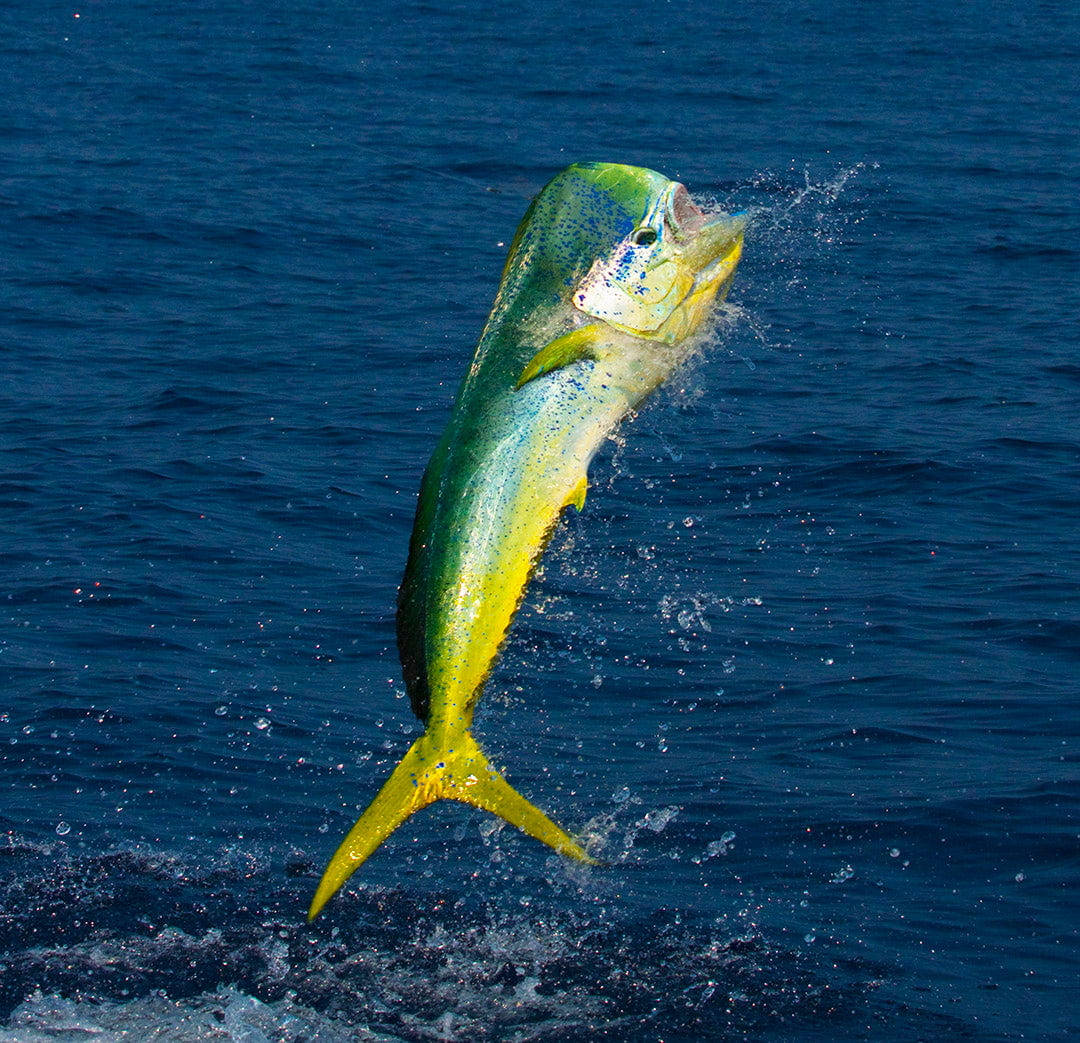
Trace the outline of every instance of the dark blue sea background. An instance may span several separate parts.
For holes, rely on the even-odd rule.
[[[447,4],[72,3],[0,9],[0,1040],[320,1040],[1057,1040],[1080,1034],[1080,352],[1080,8],[1055,2]],[[563,521],[481,702],[477,731],[513,784],[594,846],[606,866],[573,865],[493,817],[441,803],[405,824],[309,927],[303,917],[323,864],[417,732],[398,668],[393,617],[419,481],[492,302],[507,247],[531,197],[564,165],[584,158],[644,164],[680,180],[708,206],[751,211],[744,261],[708,345],[598,456],[586,510]]]

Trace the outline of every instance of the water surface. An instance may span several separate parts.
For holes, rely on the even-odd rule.
[[[0,392],[0,677],[0,1018],[5,1038],[316,1039],[1058,1039],[1075,1032],[1077,938],[1080,411],[1076,13],[1059,5],[789,4],[769,14],[737,5],[406,5],[381,15],[350,4],[281,11],[232,2],[174,7],[91,5],[2,12]],[[558,532],[483,701],[477,729],[513,784],[595,845],[609,866],[585,870],[467,808],[441,804],[401,828],[312,928],[302,918],[323,862],[417,732],[399,679],[392,616],[420,476],[490,306],[506,247],[529,200],[560,167],[580,158],[643,163],[679,179],[710,204],[753,211],[744,260],[711,344],[597,459],[588,507]]]

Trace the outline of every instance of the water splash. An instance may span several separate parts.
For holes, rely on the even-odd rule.
[[[513,906],[462,893],[418,893],[399,888],[365,886],[341,895],[338,914],[311,928],[300,921],[313,870],[302,858],[294,866],[298,878],[283,884],[251,853],[228,856],[200,869],[161,853],[118,852],[90,857],[13,841],[0,864],[0,941],[8,964],[0,981],[0,1025],[11,1040],[109,1038],[126,1031],[133,1038],[255,1041],[497,1039],[548,1040],[612,1032],[625,1038],[753,1033],[773,1024],[844,1024],[837,997],[853,1012],[865,1003],[867,974],[816,973],[798,954],[769,942],[750,920],[706,924],[679,908],[656,911],[646,923],[626,918],[598,897],[579,896],[571,909],[521,895]],[[639,799],[627,794],[617,805],[627,853],[638,834],[661,832],[677,819],[677,806],[644,810]]]

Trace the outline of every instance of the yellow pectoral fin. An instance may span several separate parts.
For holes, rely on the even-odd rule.
[[[453,749],[440,748],[427,732],[421,736],[407,752],[370,805],[353,827],[330,861],[318,886],[309,910],[308,920],[314,919],[329,899],[392,832],[413,813],[440,799],[452,799],[489,811],[565,855],[593,865],[596,861],[568,834],[545,814],[513,789],[491,765],[471,734],[463,731],[453,739]]]
[[[598,360],[596,343],[602,331],[598,324],[591,324],[579,328],[552,341],[540,349],[524,369],[515,386],[515,390],[519,389],[530,381],[544,374],[587,359]]]

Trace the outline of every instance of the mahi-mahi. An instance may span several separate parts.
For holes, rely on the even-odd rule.
[[[599,447],[620,421],[671,375],[689,352],[713,304],[725,296],[741,254],[745,219],[742,215],[708,215],[693,203],[685,187],[652,170],[605,162],[572,165],[554,178],[532,202],[511,245],[492,310],[454,404],[451,418],[423,476],[397,614],[398,648],[412,708],[425,727],[329,862],[308,912],[311,918],[406,817],[440,798],[457,800],[492,812],[570,858],[593,861],[582,845],[518,792],[491,766],[470,730],[473,712],[530,577],[565,507],[584,507],[588,466]]]

